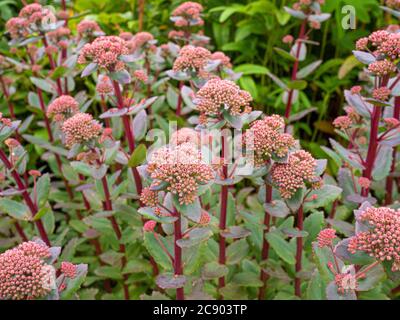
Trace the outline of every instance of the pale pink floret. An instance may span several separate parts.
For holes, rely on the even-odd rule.
[[[72,279],[76,277],[77,267],[77,266],[69,262],[62,262],[61,265],[61,273],[65,275],[67,278],[71,278]]]
[[[356,49],[362,51],[367,50],[369,42],[369,41],[368,37],[364,37],[357,40],[356,45]]]
[[[252,99],[251,95],[246,91],[240,89],[240,87],[233,82],[228,80],[222,80],[218,78],[215,78],[208,81],[196,94],[196,107],[199,112],[205,115],[213,115],[211,116],[219,115],[224,109],[228,110],[231,115],[236,116],[242,113],[247,113],[251,111],[250,103]]]
[[[372,73],[376,75],[381,77],[384,76],[389,75],[396,71],[396,65],[390,61],[386,60],[380,60],[372,63],[368,66],[368,70]]]
[[[17,300],[38,299],[44,297],[51,292],[51,287],[48,282],[54,282],[54,268],[45,263],[45,259],[50,258],[50,252],[48,246],[31,241],[29,241],[7,251],[0,255],[0,300]]]
[[[282,39],[282,42],[286,44],[290,44],[293,43],[294,39],[294,37],[292,35],[288,34],[289,35],[285,35]]]
[[[149,162],[147,170],[153,180],[152,186],[157,187],[162,181],[167,183],[166,190],[177,196],[178,200],[181,204],[189,204],[193,203],[197,196],[197,192],[199,185],[208,183],[213,177],[213,170],[209,165],[202,161],[201,153],[196,146],[190,143],[178,145],[162,147],[153,153]]]
[[[333,122],[333,124],[334,126],[343,130],[350,128],[353,123],[352,119],[350,116],[346,115],[347,116],[340,116],[336,118]]]
[[[87,44],[83,47],[81,51],[78,59],[78,63],[83,64],[87,63],[89,61],[98,64],[99,67],[107,69],[109,71],[118,71],[123,69],[125,65],[119,58],[123,55],[129,54],[126,41],[116,36],[103,36],[98,38],[97,38],[91,43]]]
[[[46,23],[53,22],[57,21],[55,16],[48,8],[44,7],[37,3],[33,3],[23,7],[19,13],[19,17],[27,20],[29,24],[34,24],[38,25],[41,23]]]
[[[368,38],[370,42],[371,42],[373,46],[380,46],[383,42],[387,40],[390,34],[390,33],[385,30],[380,30],[373,32]]]
[[[143,227],[143,231],[146,232],[150,232],[154,231],[155,226],[156,228],[157,223],[156,221],[150,220],[146,222],[145,223]]]
[[[138,80],[144,83],[146,83],[148,81],[148,77],[147,73],[143,70],[135,70],[133,74],[134,77]]]
[[[367,224],[371,227],[369,231],[360,232],[350,239],[348,250],[353,254],[359,251],[363,251],[380,261],[389,261],[393,262],[392,267],[392,271],[400,271],[400,211],[385,207],[376,208],[370,207],[359,215],[358,220]]]
[[[284,119],[278,115],[274,115],[263,118],[265,119],[255,121],[250,128],[245,132],[243,141],[246,146],[246,151],[254,151],[254,161],[256,166],[264,165],[271,157],[273,154],[281,158],[286,156],[290,148],[294,147],[295,141],[291,135],[283,132],[285,126]]]
[[[170,144],[174,145],[178,145],[186,143],[191,143],[197,146],[200,146],[201,141],[201,137],[199,132],[194,130],[195,129],[187,128],[182,128],[172,133],[170,140]]]
[[[385,87],[380,87],[375,89],[374,88],[372,95],[374,99],[384,101],[388,100],[390,96],[391,92],[391,91],[389,88]]]
[[[79,144],[86,143],[90,142],[99,137],[101,133],[102,127],[90,114],[84,113],[78,113],[73,116],[64,122],[61,128],[65,136],[65,142],[66,146],[70,148],[75,144]]]
[[[180,19],[175,20],[175,25],[178,27],[182,27],[187,26],[191,23],[193,25],[202,25],[205,23],[204,22],[201,18],[201,14],[203,10],[203,8],[201,4],[194,2],[192,2],[188,1],[190,2],[185,2],[178,6],[172,13],[172,17],[180,17]]]
[[[139,32],[133,36],[133,38],[128,41],[127,42],[128,47],[130,51],[130,52],[134,52],[139,49],[140,49],[149,45],[149,42],[154,40],[154,36],[151,33],[147,32]]]
[[[209,224],[211,220],[211,216],[210,215],[207,211],[203,210],[202,211],[199,223],[201,225],[207,225]]]
[[[211,59],[211,52],[204,48],[190,45],[186,45],[180,50],[179,55],[175,61],[173,67],[173,71],[192,71],[202,73],[204,68]]]
[[[388,7],[398,10],[400,9],[400,0],[386,0],[385,2]]]
[[[361,187],[367,189],[369,188],[371,184],[371,180],[367,178],[363,177],[359,177],[358,182]]]
[[[77,26],[77,30],[78,34],[80,37],[89,36],[93,35],[93,33],[98,32],[103,32],[97,23],[97,22],[89,20],[81,20]]]
[[[140,196],[140,201],[144,203],[147,206],[152,207],[156,207],[159,201],[158,198],[158,193],[155,191],[153,191],[148,187],[145,188],[144,187]]]
[[[321,230],[317,238],[318,245],[320,248],[324,247],[328,247],[332,246],[333,241],[336,237],[336,230],[331,228],[328,228]]]
[[[6,26],[5,24],[6,29],[10,34],[11,38],[16,39],[22,37],[28,36],[28,32],[27,28],[29,23],[28,23],[26,19],[17,17],[13,17],[7,21]]]
[[[381,43],[378,49],[378,52],[386,55],[389,59],[393,59],[393,60],[397,59],[400,55],[400,35],[397,33],[390,33],[385,41]]]
[[[362,87],[360,86],[353,86],[350,91],[351,91],[352,94],[360,94],[361,90],[362,92]]]
[[[63,121],[78,112],[79,112],[79,105],[77,101],[72,97],[68,95],[62,95],[54,100],[48,107],[47,110],[47,116],[50,118],[54,118],[54,120],[58,122]]]
[[[110,94],[114,92],[114,88],[110,78],[108,76],[104,75],[100,75],[98,79],[98,81],[96,85],[96,91],[100,94],[106,95]]]
[[[311,183],[316,180],[315,171],[317,164],[315,159],[311,155],[311,154],[303,150],[299,150],[290,154],[287,163],[275,163],[272,168],[271,173],[273,182],[279,189],[281,196],[286,199],[291,198],[295,194],[297,190],[303,188],[306,182]]]
[[[211,55],[211,60],[220,60],[222,66],[229,68],[232,68],[232,65],[230,61],[230,57],[226,56],[223,52],[219,51],[215,52]]]

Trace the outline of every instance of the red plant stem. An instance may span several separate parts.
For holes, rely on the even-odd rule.
[[[300,273],[302,269],[302,260],[303,242],[303,238],[300,236],[296,238],[296,255],[295,274],[296,272],[295,279],[295,295],[299,297],[301,297],[301,280],[298,275],[299,271]],[[302,206],[298,209],[297,216],[297,227],[299,231],[303,231],[303,206]]]
[[[46,53],[48,57],[50,65],[51,70],[53,71],[56,69],[56,65],[51,53],[46,51]],[[57,92],[60,97],[63,94],[62,89],[62,87],[60,78],[57,78],[56,80],[57,88]],[[42,40],[45,47],[46,50],[48,47],[48,43],[45,35],[42,35]]]
[[[174,274],[180,276],[178,275],[183,275],[182,256],[182,251],[181,247],[179,247],[177,243],[181,238],[182,240],[181,220],[181,216],[180,212],[175,209],[174,210],[174,214],[177,219],[174,223],[174,262],[173,260],[174,268]],[[176,291],[176,300],[184,300],[184,288],[177,288]]]
[[[107,211],[111,211],[113,210],[110,192],[108,187],[108,183],[105,175],[101,180],[102,180],[102,184],[105,198],[105,200],[103,204],[105,210]],[[122,234],[119,226],[114,216],[107,217],[110,221],[115,234],[119,242],[121,242]],[[122,266],[123,268],[126,264],[127,260],[126,259],[126,249],[124,244],[120,243],[119,244],[119,251],[123,254],[122,261]],[[124,296],[125,300],[129,300],[129,289],[127,283],[126,285],[127,276],[123,274],[124,282],[123,281]]]
[[[305,18],[302,23],[300,27],[300,30],[299,35],[297,41],[297,49],[295,57],[295,59],[292,71],[291,80],[294,81],[297,79],[297,74],[299,66],[299,58],[301,50],[301,43],[302,45],[301,39],[302,41],[305,36],[306,32],[306,25],[307,21]],[[285,119],[289,119],[291,111],[293,99],[294,90],[292,89],[291,89],[288,94],[288,98],[285,111]]]
[[[379,123],[382,111],[382,107],[374,106],[372,115],[371,120],[370,140],[369,142],[368,151],[365,163],[365,168],[363,171],[363,177],[368,178],[370,181],[372,177],[372,173],[377,153],[378,145],[378,137]],[[369,188],[363,188],[360,194],[364,197],[368,197]]]
[[[266,261],[268,259],[269,255],[269,243],[265,237],[267,233],[268,233],[270,228],[271,216],[266,209],[265,213],[264,220],[263,241],[263,245],[262,249],[261,258],[262,261]],[[268,278],[268,274],[266,273],[264,269],[261,269],[260,279],[264,285],[260,288],[259,293],[259,297],[258,295],[259,300],[264,300],[265,296],[266,286]],[[272,201],[272,186],[267,183],[265,185],[266,189],[266,193],[265,200],[266,203],[271,203]]]
[[[28,239],[23,229],[19,223],[17,222],[19,221],[15,221],[15,225],[17,232],[21,238],[24,242],[27,241],[28,241]]]
[[[178,100],[177,102],[176,115],[179,116],[181,115],[182,104],[183,100],[181,93],[181,89],[182,89],[184,83],[182,82],[184,81],[180,81],[179,84]]]
[[[393,185],[394,181],[393,174],[395,173],[397,156],[397,152],[396,147],[394,147],[392,153],[392,163],[390,173],[386,180],[386,188],[385,201],[385,205],[390,205],[393,201]],[[400,97],[395,96],[395,100],[393,116],[396,119],[400,120]]]
[[[226,241],[224,237],[220,234],[226,229],[227,211],[228,189],[228,185],[221,185],[221,201],[220,214],[219,227],[220,231],[219,240],[219,263],[223,265],[226,263]],[[228,168],[225,163],[226,143],[225,136],[221,136],[221,156],[223,163],[222,171],[224,180],[228,177]],[[223,276],[218,279],[218,288],[220,289],[225,286],[225,277]]]
[[[135,141],[134,136],[131,125],[130,117],[126,115],[125,114],[122,118],[123,123],[126,135],[128,141],[128,145],[131,155],[134,151],[135,149]],[[121,109],[125,106],[124,105],[122,94],[120,90],[118,82],[114,81],[113,80],[113,85],[115,93],[117,98],[118,108]],[[141,179],[136,167],[132,167],[132,171],[136,186],[136,188],[138,195],[140,195],[142,191],[142,184]]]
[[[1,148],[0,151],[0,159],[8,170],[9,170],[15,181],[19,190],[20,190],[23,198],[31,213],[33,219],[37,215],[38,209],[36,205],[32,200],[28,192],[27,193],[27,188],[24,184],[16,170],[13,167],[7,156]],[[35,223],[41,238],[48,246],[50,246],[50,242],[45,229],[41,220],[36,220]]]
[[[145,4],[145,0],[139,0],[138,7],[139,14],[138,15],[138,30],[140,33],[143,29],[144,16]]]

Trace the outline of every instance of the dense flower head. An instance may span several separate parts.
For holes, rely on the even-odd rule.
[[[359,185],[363,188],[367,189],[369,188],[371,184],[371,180],[365,177],[359,177],[358,180]]]
[[[372,63],[368,66],[368,70],[373,74],[380,77],[384,76],[389,75],[396,71],[396,65],[390,61],[388,60],[379,60]]]
[[[152,41],[154,40],[154,36],[151,33],[147,32],[139,32],[133,36],[133,38],[128,41],[127,42],[130,52],[133,52],[146,46]]]
[[[201,18],[201,14],[203,10],[202,5],[196,2],[192,2],[188,1],[183,3],[176,8],[172,13],[172,17],[178,17],[178,19],[174,19],[176,27],[181,27],[189,25],[201,25],[205,23]]]
[[[201,137],[199,132],[194,130],[195,129],[187,128],[183,128],[173,132],[170,139],[170,144],[174,145],[178,145],[186,143],[191,143],[197,146],[199,146],[201,142]]]
[[[399,120],[395,118],[384,118],[383,120],[387,127],[390,129],[398,127],[400,124],[400,120]]]
[[[384,207],[377,208],[369,207],[362,212],[361,212],[357,218],[361,222],[367,223],[370,228],[368,231],[360,232],[350,239],[348,251],[354,254],[358,251],[363,251],[379,261],[389,261],[393,262],[391,270],[396,271],[400,270],[400,212],[390,208]]]
[[[65,277],[70,278],[72,279],[76,277],[77,268],[76,265],[72,264],[71,262],[67,262],[63,261],[61,264],[61,273],[65,275]]]
[[[369,37],[365,37],[360,39],[356,42],[356,49],[363,51],[372,51],[375,56],[380,55],[390,60],[395,60],[400,57],[400,37],[399,33],[395,32],[391,32],[387,30],[379,30],[372,33]]]
[[[286,44],[290,44],[293,43],[294,39],[294,37],[292,35],[288,34],[289,35],[285,35],[282,39],[282,42]]]
[[[119,37],[125,40],[125,41],[129,41],[130,40],[134,37],[132,33],[130,32],[121,32],[119,35]]]
[[[189,45],[185,45],[179,52],[179,54],[173,65],[173,71],[191,71],[198,72],[201,77],[203,72],[204,74],[204,69],[207,64],[211,58],[211,52],[205,48]]]
[[[29,26],[35,25],[34,28],[41,26],[39,24],[53,23],[56,21],[56,17],[51,10],[37,3],[33,3],[27,5],[23,7],[19,13],[19,17],[26,20],[28,22]]]
[[[148,187],[145,188],[144,187],[140,196],[140,201],[144,203],[146,205],[150,207],[156,207],[159,201],[158,198],[158,194],[157,192],[152,190]]]
[[[336,118],[333,122],[333,124],[334,126],[343,130],[349,129],[353,122],[351,117],[347,115],[343,116],[340,116]]]
[[[85,37],[94,35],[94,33],[101,33],[102,31],[97,22],[90,20],[81,20],[77,26],[77,30],[79,37]]]
[[[373,98],[378,100],[385,101],[389,99],[391,92],[392,91],[388,88],[386,87],[380,87],[375,89],[374,89],[372,94]]]
[[[356,41],[356,48],[357,50],[361,50],[362,51],[367,49],[368,47],[369,41],[368,37],[363,37]]]
[[[57,41],[62,38],[67,38],[70,36],[71,32],[72,31],[68,28],[64,27],[61,27],[53,31],[51,31],[46,34],[48,38],[49,38],[52,40]]]
[[[98,80],[96,86],[96,91],[100,94],[107,95],[113,93],[114,91],[113,85],[110,78],[108,76],[104,75],[99,75]]]
[[[336,230],[331,228],[327,228],[320,231],[317,238],[318,245],[320,248],[330,246],[332,246],[333,241],[336,237]]]
[[[387,40],[390,35],[390,33],[385,30],[380,30],[373,32],[368,38],[369,42],[371,42],[372,46],[377,47]]]
[[[389,58],[394,60],[400,57],[400,35],[397,33],[389,33],[386,40],[382,42],[378,49],[378,52],[385,55]]]
[[[133,76],[138,80],[144,83],[146,83],[148,80],[148,76],[146,72],[143,70],[139,69],[134,71]]]
[[[28,33],[27,28],[28,24],[27,20],[18,17],[14,17],[10,19],[6,23],[5,27],[7,31],[10,34],[11,38],[15,39],[25,37],[29,34]]]
[[[71,147],[75,144],[79,144],[86,143],[90,142],[97,138],[101,133],[102,127],[90,114],[84,113],[77,113],[65,121],[62,125],[61,129],[65,136],[65,143],[67,147]]]
[[[220,51],[216,51],[218,52],[214,52],[211,56],[211,60],[220,60],[221,65],[228,68],[232,68],[232,65],[230,61],[230,57],[229,57],[222,52]]]
[[[272,180],[275,185],[279,188],[280,193],[283,198],[291,198],[295,194],[298,189],[305,187],[305,182],[311,183],[316,180],[315,171],[317,165],[316,161],[311,154],[303,150],[298,150],[289,155],[287,163],[274,163],[274,164],[271,170]]]
[[[203,210],[202,210],[200,219],[199,224],[202,225],[207,225],[209,224],[211,220],[211,216],[210,215],[207,211]]]
[[[291,135],[283,132],[285,126],[284,119],[278,115],[273,115],[264,118],[264,119],[255,121],[244,135],[243,141],[246,146],[246,152],[250,151],[254,152],[254,161],[256,166],[260,166],[264,164],[274,155],[280,158],[285,157],[288,153],[290,148],[294,147],[295,141]]]
[[[251,95],[246,91],[240,89],[240,87],[230,80],[222,80],[218,78],[213,78],[206,83],[196,94],[196,106],[199,112],[205,115],[209,115],[214,116],[219,115],[222,111],[224,109],[228,110],[230,114],[234,116],[239,115],[242,113],[247,113],[251,111],[250,103],[252,99]]]
[[[143,227],[143,231],[146,232],[152,232],[156,226],[157,224],[157,222],[152,220],[150,220],[146,222],[145,223]]]
[[[46,245],[31,241],[25,242],[14,248],[7,251],[0,255],[0,300],[17,300],[36,299],[45,297],[55,287],[55,269],[50,265],[46,264],[45,259],[50,258],[50,253],[49,249]]]
[[[119,59],[121,55],[125,55],[129,53],[126,41],[116,36],[104,36],[97,38],[91,43],[85,44],[81,51],[78,59],[78,63],[83,64],[87,63],[88,60],[94,63],[97,63],[100,68],[104,68],[110,71],[118,71],[124,68],[125,64]]]
[[[357,278],[355,274],[349,273],[339,273],[335,275],[335,280],[334,280],[337,287],[338,293],[343,294],[344,294],[349,291],[353,291],[357,289],[358,284],[357,283]]]
[[[48,107],[47,110],[47,116],[50,118],[54,118],[54,120],[58,122],[63,121],[78,112],[79,112],[79,105],[77,101],[72,97],[68,95],[62,95],[54,100]]]
[[[386,6],[387,6],[394,9],[399,10],[400,8],[400,0],[386,0],[385,2]]]
[[[167,183],[166,190],[177,196],[181,204],[192,204],[196,198],[199,185],[208,183],[214,177],[212,168],[202,160],[201,153],[196,146],[190,143],[180,144],[181,145],[163,147],[157,150],[152,154],[148,164],[147,170],[153,180],[151,187],[157,187],[163,182]]]

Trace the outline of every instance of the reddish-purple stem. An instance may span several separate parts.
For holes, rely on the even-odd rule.
[[[21,193],[24,200],[30,211],[33,218],[37,215],[38,209],[36,205],[32,200],[28,192],[27,193],[27,188],[24,184],[16,170],[13,167],[7,156],[1,148],[0,150],[0,159],[8,170],[9,170],[15,181],[19,190]],[[40,235],[41,239],[50,247],[50,242],[45,229],[41,220],[36,220],[35,223]]]
[[[184,81],[180,81],[179,84],[179,88],[177,104],[176,111],[176,115],[179,116],[181,115],[181,112],[183,100],[181,93],[181,89],[182,89],[184,83],[182,82]]]
[[[295,274],[296,272],[295,279],[295,295],[299,297],[301,297],[301,280],[298,274],[302,269],[302,262],[303,242],[303,238],[300,236],[296,238],[296,255]],[[302,206],[298,209],[297,216],[297,227],[300,232],[303,230],[303,206]]]
[[[181,215],[179,211],[175,209],[174,210],[174,214],[177,219],[174,223],[174,262],[173,260],[174,268],[174,274],[178,276],[183,275],[182,256],[182,250],[177,243],[178,241],[182,239],[181,220]],[[184,300],[184,288],[182,287],[176,289],[176,300]]]
[[[269,255],[269,243],[266,238],[266,234],[268,233],[270,228],[271,216],[267,210],[265,211],[264,222],[264,229],[262,234],[263,236],[263,244],[261,258],[262,261],[266,261],[268,259]],[[261,270],[260,279],[264,285],[260,288],[259,293],[259,297],[258,295],[259,300],[264,300],[265,296],[266,286],[268,278],[268,275],[263,268]],[[266,193],[265,200],[266,203],[271,203],[272,201],[272,186],[267,183],[265,185],[266,189]]]

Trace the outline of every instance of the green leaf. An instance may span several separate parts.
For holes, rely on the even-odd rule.
[[[144,235],[144,245],[149,252],[149,253],[160,266],[167,270],[171,270],[172,266],[171,261],[168,255],[163,250],[153,233],[149,232],[145,232]],[[169,246],[169,245],[163,236],[158,235],[159,240],[160,240],[168,250]]]
[[[47,201],[48,197],[50,193],[50,178],[49,174],[43,174],[37,181],[36,187],[37,193],[37,200],[38,206],[39,208],[43,206]]]
[[[44,91],[49,93],[56,94],[56,92],[54,82],[50,82],[50,81],[34,77],[30,77],[30,79],[35,86],[40,89]]]
[[[310,247],[312,241],[314,241],[319,233],[325,225],[323,212],[314,212],[304,219],[304,230],[308,232],[309,235],[305,242],[305,246],[306,248]]]
[[[246,239],[242,239],[234,242],[228,246],[226,253],[227,260],[226,264],[230,265],[239,263],[248,253],[249,251],[249,247],[247,242]]]
[[[94,273],[99,276],[106,279],[121,280],[123,279],[122,273],[120,268],[119,267],[109,266],[100,266],[99,268],[98,266],[94,272]]]
[[[0,211],[2,211],[6,213],[12,217],[18,220],[30,220],[31,216],[31,214],[28,208],[25,204],[7,198],[3,198],[1,199],[0,200]]]
[[[306,299],[309,300],[325,300],[325,294],[326,286],[319,273],[316,269],[313,273],[311,278],[308,284],[306,292]]]
[[[229,270],[226,266],[213,261],[213,262],[208,263],[203,267],[202,272],[202,278],[209,280],[226,276],[228,274]]]
[[[263,286],[263,283],[260,279],[260,275],[252,272],[241,272],[237,274],[233,277],[232,281],[239,286],[250,287],[259,287]]]
[[[265,75],[269,73],[269,69],[265,67],[260,65],[250,64],[243,64],[239,66],[238,66],[233,70],[238,73],[242,73],[244,75],[250,75],[254,74],[259,75]]]
[[[63,77],[68,73],[69,69],[63,66],[58,66],[51,74],[50,78],[54,80],[58,79]]]
[[[80,264],[76,266],[76,274],[74,278],[73,279],[67,278],[66,279],[66,287],[61,293],[61,299],[70,300],[73,296],[81,286],[85,280],[87,274],[88,268],[89,267],[85,264]]]
[[[289,208],[287,207],[286,203],[280,200],[275,200],[270,203],[264,203],[264,207],[265,209],[271,216],[281,218],[285,218],[290,212]]]
[[[139,213],[145,217],[145,218],[156,221],[156,222],[165,223],[172,223],[177,220],[177,217],[168,216],[158,215],[155,212],[153,208],[149,207],[142,207],[138,209],[138,213]]]
[[[306,77],[312,73],[321,65],[322,61],[323,60],[318,60],[314,62],[299,70],[297,74],[297,79],[302,79]]]
[[[273,231],[266,234],[266,238],[271,247],[278,255],[280,257],[286,262],[291,265],[294,265],[296,262],[295,255],[292,248],[286,240],[282,238],[282,237],[279,232],[275,231]]]
[[[141,164],[143,163],[146,158],[147,152],[146,146],[143,144],[139,144],[132,154],[128,162],[128,166],[131,167],[136,167]]]
[[[157,284],[160,288],[165,289],[172,289],[181,288],[185,285],[186,281],[186,277],[182,275],[176,275],[169,273],[164,273],[166,274],[161,274],[157,276],[156,281]]]
[[[91,166],[83,162],[77,161],[72,161],[70,164],[74,170],[81,174],[85,176],[90,177],[92,176],[92,173]]]
[[[308,199],[311,201],[306,201],[304,204],[304,209],[306,212],[312,209],[323,207],[327,206],[327,205],[332,203],[334,200],[338,199],[342,192],[342,189],[336,186],[332,185],[323,185],[320,189],[314,190],[309,194]],[[316,196],[315,200],[312,196]]]
[[[289,82],[288,86],[290,89],[297,90],[304,90],[307,86],[307,81],[303,80],[294,80],[290,82]]]
[[[44,207],[40,209],[34,217],[33,220],[35,221],[39,220],[47,214],[48,213],[53,211],[51,209],[47,207]]]
[[[288,52],[283,49],[276,47],[274,47],[274,49],[278,54],[284,58],[289,60],[290,61],[294,61],[296,60],[294,56],[293,56]]]

